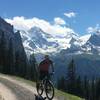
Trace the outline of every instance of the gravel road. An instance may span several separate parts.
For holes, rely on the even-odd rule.
[[[36,92],[37,94],[35,87],[34,87],[23,82],[17,80],[8,76],[4,75],[0,75],[0,92],[2,96],[3,94],[4,100],[36,100],[35,97]],[[55,100],[57,99],[52,99]]]
[[[6,89],[6,92],[8,87],[8,90],[11,91],[10,93],[8,91],[8,96],[7,94],[6,97],[4,96],[2,96],[6,98],[5,99],[6,100],[6,99],[9,100],[7,99],[10,98],[12,99],[9,99],[10,100],[35,100],[34,97],[35,99],[34,94],[34,93],[27,89],[18,84],[15,83],[7,79],[3,78],[0,77],[0,83],[1,83],[7,87],[7,88],[4,89]],[[13,94],[14,95],[16,96],[13,98],[12,97]],[[5,92],[5,90],[1,90],[4,92]],[[12,94],[12,95],[10,95],[9,97],[9,94]],[[1,88],[0,87],[0,89],[1,89]]]

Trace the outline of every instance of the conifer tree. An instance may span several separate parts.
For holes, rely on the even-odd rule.
[[[96,100],[100,100],[100,80],[99,78],[96,82]]]
[[[3,31],[2,30],[1,41],[0,46],[1,50],[0,48],[1,56],[0,54],[1,58],[0,61],[1,59],[0,63],[1,61],[2,71],[3,73],[7,73],[6,66],[7,68],[7,59],[8,61],[7,56],[7,49],[6,44],[7,46],[5,35]]]
[[[79,97],[83,97],[83,86],[82,81],[80,76],[79,75],[76,81],[76,95],[81,96]]]
[[[76,73],[74,60],[72,59],[70,63],[69,64],[68,68],[67,69],[67,80],[66,78],[67,82],[67,92],[74,94],[75,94],[76,84]]]
[[[15,74],[20,76],[20,62],[19,53],[17,51],[15,54]]]
[[[96,100],[96,88],[95,79],[93,77],[91,84],[91,91],[90,89],[91,100]]]
[[[30,54],[30,61],[29,59],[30,65],[30,70],[29,68],[30,72],[30,78],[31,80],[35,80],[35,82],[38,76],[37,67],[38,67],[36,61],[34,54],[34,52],[31,56]]]
[[[2,59],[3,55],[3,53],[2,46],[3,48],[2,42],[3,44],[3,39],[2,39],[4,36],[4,32],[0,30],[1,37],[0,40],[0,72],[3,72],[3,57]]]
[[[89,100],[90,96],[89,90],[90,92],[90,88],[89,79],[88,81],[87,76],[85,76],[84,79],[84,89],[83,87],[84,93],[84,98],[87,100]]]
[[[62,76],[59,80],[58,78],[57,87],[58,89],[64,91],[66,91],[66,82],[64,77]]]
[[[14,49],[12,37],[9,42],[9,46],[8,55],[8,63],[7,67],[8,65],[7,69],[9,74],[14,74],[15,72],[15,60]]]

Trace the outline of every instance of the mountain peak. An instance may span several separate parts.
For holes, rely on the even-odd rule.
[[[92,34],[89,40],[88,41],[95,46],[100,46],[100,33],[98,34],[97,32],[96,34]]]
[[[100,36],[100,30],[98,30],[95,34]]]
[[[29,31],[29,32],[33,32],[33,31],[37,32],[41,32],[42,30],[42,32],[44,31],[40,28],[36,26],[32,27]]]

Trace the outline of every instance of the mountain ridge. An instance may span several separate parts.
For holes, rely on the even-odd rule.
[[[94,53],[94,51],[95,49],[95,53],[100,53],[99,48],[96,46],[100,46],[100,39],[99,41],[100,34],[94,33],[96,34],[87,34],[83,36],[80,36],[75,33],[66,33],[66,35],[64,36],[55,36],[51,34],[47,33],[46,33],[41,29],[38,27],[34,27],[28,31],[22,31],[20,32],[22,37],[24,48],[25,46],[26,51],[31,52],[34,50],[34,53],[58,53],[62,51],[63,49],[69,53],[76,53],[78,52],[82,53],[86,53],[86,52],[90,54]],[[94,45],[95,40],[96,42]],[[26,42],[27,40],[27,44]],[[29,50],[31,51],[28,51]]]

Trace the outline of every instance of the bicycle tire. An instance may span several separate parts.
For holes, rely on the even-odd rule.
[[[41,83],[37,83],[36,86],[37,91],[38,95],[42,96],[41,95],[43,94],[43,89],[44,91],[43,86],[43,84]]]
[[[54,86],[53,86],[53,83],[51,81],[48,81],[46,82],[46,89],[45,92],[46,92],[46,95],[48,99],[51,100],[54,98]],[[52,92],[52,95],[50,97],[49,92]],[[48,88],[50,88],[48,89]],[[49,89],[51,89],[49,90]]]

